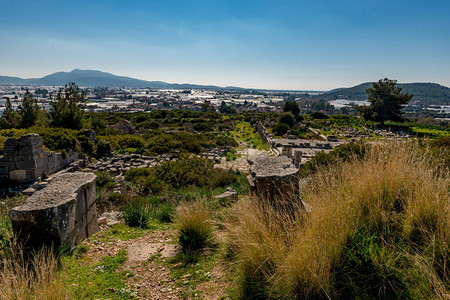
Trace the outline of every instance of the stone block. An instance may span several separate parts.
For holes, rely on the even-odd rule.
[[[84,190],[93,187],[95,190],[95,180],[96,176],[92,173],[75,172],[73,173],[65,173],[55,178],[49,183],[47,187],[37,191],[25,201],[23,205],[12,209],[10,213],[13,230],[19,240],[26,248],[39,247],[43,245],[52,246],[56,248],[63,246],[71,248],[77,240],[77,236],[80,236],[79,229],[88,227],[86,213],[80,218],[76,219],[77,209],[80,205],[79,201],[86,201],[79,195],[84,195]],[[90,225],[93,233],[94,225]]]
[[[27,172],[24,170],[11,170],[9,173],[9,179],[13,181],[23,181],[27,179]]]

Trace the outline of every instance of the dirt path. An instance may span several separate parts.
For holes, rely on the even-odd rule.
[[[222,298],[227,287],[230,281],[226,277],[226,267],[218,261],[214,261],[214,265],[208,272],[209,279],[203,282],[197,282],[194,286],[188,281],[195,280],[193,274],[203,271],[186,270],[186,274],[175,276],[170,272],[174,269],[181,267],[181,263],[167,263],[167,260],[176,256],[180,250],[178,245],[174,242],[176,238],[176,230],[171,229],[169,230],[158,230],[140,237],[124,241],[118,240],[103,242],[98,242],[98,239],[89,240],[85,240],[83,244],[89,245],[89,249],[84,255],[90,263],[95,263],[105,256],[112,256],[117,254],[123,250],[127,250],[127,261],[121,266],[120,271],[128,271],[132,276],[126,279],[126,283],[129,289],[135,293],[137,299],[182,299],[181,295],[188,299],[198,299],[213,300]],[[108,230],[113,230],[114,228],[105,229]]]

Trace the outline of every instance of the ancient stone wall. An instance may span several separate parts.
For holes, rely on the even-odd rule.
[[[57,249],[62,246],[70,248],[77,242],[84,239],[98,230],[95,200],[96,196],[95,183],[96,176],[92,173],[75,172],[62,174],[51,181],[48,186],[41,190],[37,191],[27,199],[23,205],[12,209],[10,213],[14,234],[18,237],[18,241],[28,248],[38,247],[43,245],[52,246]]]
[[[285,156],[270,156],[263,154],[259,154],[249,157],[248,159],[250,166],[250,174],[247,178],[252,194],[260,201],[270,202],[276,206],[284,206],[297,201],[297,194],[299,191],[299,169],[292,164],[291,159]]]
[[[79,157],[79,152],[71,152],[64,156],[60,153],[56,152],[52,152],[48,153],[43,150],[43,145],[42,138],[38,135],[34,134],[30,134],[17,138],[9,138],[5,141],[3,153],[5,154],[0,159],[0,181],[30,182],[36,180],[44,174],[50,174],[60,170],[72,162]]]
[[[276,143],[274,139],[272,134],[269,134],[265,127],[261,121],[258,121],[257,124],[257,131],[260,137],[263,141],[271,150],[275,155],[279,155],[280,154],[276,147]]]

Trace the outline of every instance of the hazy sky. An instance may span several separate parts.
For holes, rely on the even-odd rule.
[[[45,1],[0,0],[0,75],[25,77],[40,77],[58,71],[69,71],[75,68],[99,70],[147,80],[159,80],[174,83],[211,84],[274,89],[325,90],[338,87],[349,86],[386,77],[403,82],[434,82],[450,86],[450,0],[309,0],[285,1],[215,0],[179,1],[165,0]]]

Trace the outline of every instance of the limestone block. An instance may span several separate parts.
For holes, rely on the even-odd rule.
[[[9,173],[9,179],[13,181],[22,181],[27,179],[27,174],[25,170],[11,170]]]
[[[49,183],[47,187],[37,191],[25,201],[23,205],[12,209],[10,213],[13,230],[19,241],[27,248],[45,245],[57,248],[63,245],[70,247],[74,245],[80,235],[80,231],[84,228],[89,234],[93,233],[96,226],[93,221],[87,223],[87,211],[78,218],[76,218],[77,208],[82,206],[82,202],[86,203],[85,195],[95,198],[95,194],[83,192],[91,188],[95,189],[95,180],[96,176],[92,173],[75,172],[73,173],[65,173],[55,178]],[[91,218],[96,222],[96,217]]]
[[[264,154],[259,154],[249,157],[248,161],[250,165],[250,171],[251,177],[249,181],[252,192],[259,201],[267,201],[276,206],[281,203],[288,203],[297,199],[296,195],[299,189],[299,169],[293,165],[290,159],[285,156],[279,156],[275,157]]]

